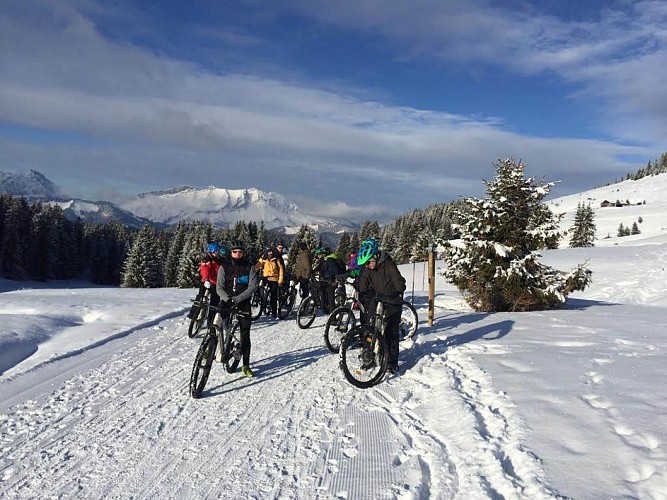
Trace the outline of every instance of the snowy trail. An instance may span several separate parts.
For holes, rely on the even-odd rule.
[[[335,357],[325,349],[321,336],[324,319],[320,317],[312,328],[300,331],[293,320],[278,323],[256,322],[252,330],[254,380],[225,372],[221,365],[215,365],[202,399],[193,401],[187,393],[191,367],[200,339],[187,339],[184,318],[168,318],[96,349],[113,350],[102,357],[84,353],[34,370],[25,376],[38,377],[39,371],[64,367],[56,387],[15,404],[0,416],[1,434],[0,497],[31,498],[40,495],[46,483],[53,497],[162,498],[551,498],[556,496],[546,484],[540,462],[524,446],[524,428],[511,401],[493,388],[489,377],[455,345],[447,345],[447,335],[435,328],[410,346],[402,346],[409,372],[363,392],[344,381]],[[0,394],[12,393],[13,380],[0,387]]]

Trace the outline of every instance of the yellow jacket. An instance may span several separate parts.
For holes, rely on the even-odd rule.
[[[276,257],[268,258],[261,257],[254,268],[258,271],[262,270],[262,276],[269,281],[276,281],[282,285],[284,278],[284,271],[282,265]]]

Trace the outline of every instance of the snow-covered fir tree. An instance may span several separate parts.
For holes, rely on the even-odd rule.
[[[575,290],[583,290],[590,282],[591,272],[581,264],[568,274],[556,270],[539,262],[539,254],[536,249],[545,247],[547,239],[554,236],[551,222],[541,225],[535,222],[536,215],[544,216],[539,204],[549,192],[554,183],[537,182],[524,176],[525,164],[510,158],[494,164],[496,175],[493,181],[485,181],[487,199],[465,198],[463,207],[458,213],[458,227],[461,236],[460,245],[449,245],[444,253],[447,266],[444,276],[459,288],[470,305],[477,311],[526,311],[553,308],[564,303],[568,294]]]
[[[164,282],[163,269],[163,251],[160,245],[160,240],[157,235],[155,229],[146,223],[139,232],[131,248],[124,265],[121,285],[124,287],[139,288],[154,288],[163,286]]]
[[[202,258],[205,254],[211,231],[210,223],[200,221],[192,224],[186,236],[180,258],[177,276],[178,287],[183,288],[190,288],[196,286],[199,282],[200,278],[199,269],[199,264]]]
[[[593,247],[595,238],[596,226],[594,220],[594,212],[590,204],[585,205],[582,203],[578,203],[573,222],[573,226],[570,230],[571,236],[569,243],[570,247]]]

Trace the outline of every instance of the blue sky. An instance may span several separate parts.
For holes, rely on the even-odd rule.
[[[0,171],[38,170],[71,195],[119,202],[138,193],[183,185],[237,188],[253,187],[282,194],[311,214],[386,220],[411,209],[484,192],[482,180],[494,177],[493,162],[506,156],[523,159],[528,175],[561,183],[551,192],[558,197],[613,181],[657,158],[667,150],[667,1],[493,1],[291,0],[280,1],[225,0],[141,2],[77,0],[67,1],[3,0],[0,10]]]

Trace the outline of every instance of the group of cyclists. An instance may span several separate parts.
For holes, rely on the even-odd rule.
[[[337,279],[354,278],[354,286],[358,293],[360,302],[366,306],[374,298],[383,301],[386,321],[385,335],[388,346],[388,371],[393,374],[399,373],[399,328],[401,317],[401,309],[406,283],[397,266],[389,254],[381,249],[375,239],[365,239],[351,257],[347,266],[327,247],[317,247],[312,254],[305,243],[299,243],[299,248],[293,271],[293,278],[298,284],[300,296],[302,300],[312,293],[320,293],[323,312],[329,315],[334,309],[335,283]],[[277,319],[278,299],[279,288],[288,281],[283,254],[285,246],[281,240],[272,247],[267,248],[254,264],[246,256],[243,241],[234,241],[226,248],[216,243],[208,243],[206,254],[200,262],[200,285],[196,301],[188,315],[192,319],[197,313],[197,306],[208,290],[210,298],[209,324],[213,324],[215,314],[219,310],[223,319],[234,304],[241,314],[240,327],[240,338],[242,357],[242,375],[253,377],[250,362],[251,343],[250,338],[251,314],[251,299],[261,281],[269,286],[270,317]],[[311,281],[320,285],[317,290],[311,289]]]

